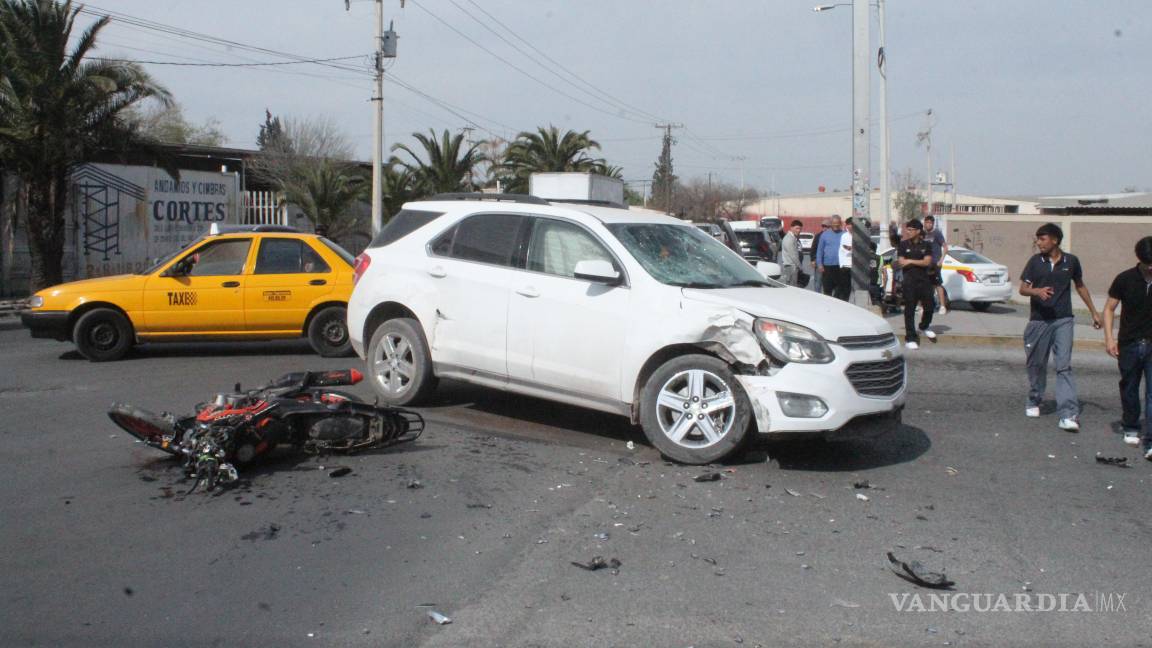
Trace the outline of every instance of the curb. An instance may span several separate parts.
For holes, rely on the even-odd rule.
[[[1007,348],[1022,349],[1023,341],[1022,336],[945,334],[938,334],[936,345],[943,346],[958,347]],[[1083,350],[1105,350],[1105,344],[1103,340],[1082,339],[1074,339],[1074,349]],[[928,348],[934,344],[924,341],[922,347]],[[904,335],[897,335],[902,342],[906,341]]]

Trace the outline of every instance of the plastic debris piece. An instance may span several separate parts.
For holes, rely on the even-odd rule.
[[[710,472],[695,476],[693,481],[700,482],[706,482],[719,481],[721,477],[720,473],[716,472]]]
[[[945,466],[945,470],[948,474],[953,476],[958,474],[959,470],[955,468],[950,466]]]
[[[467,508],[472,509],[492,509],[492,504],[476,503],[467,504]]]
[[[1127,462],[1129,458],[1125,457],[1108,457],[1097,454],[1095,458],[1096,462],[1100,464],[1113,466],[1122,468],[1126,468],[1130,467]]]
[[[855,608],[859,608],[861,604],[854,602],[845,600],[837,598],[833,598],[830,604],[832,607]]]
[[[429,610],[426,615],[434,622],[439,625],[446,625],[452,623],[452,619],[434,610]]]
[[[599,540],[608,540],[610,536],[607,532],[600,532],[593,535],[593,537]]]
[[[869,481],[865,480],[863,481],[855,482],[853,485],[854,488],[860,490],[873,488]]]
[[[864,502],[871,501],[869,497],[861,493],[857,493],[856,496],[857,499]]]
[[[935,572],[929,571],[918,561],[905,562],[896,558],[892,552],[887,552],[887,557],[892,570],[898,577],[921,586],[934,589],[950,589],[956,584],[942,572]]]
[[[827,496],[814,492],[809,493],[814,497],[818,498],[819,499],[825,499],[826,497]]]
[[[786,488],[785,491],[790,495],[794,497],[800,497],[801,495],[799,492],[794,490],[790,488]]]
[[[338,478],[346,476],[352,473],[352,469],[349,467],[340,467],[330,472],[329,475],[332,478]]]
[[[631,451],[631,450],[635,450],[635,443],[632,441],[628,441],[626,444],[627,449]]]
[[[1047,458],[1051,459],[1055,459],[1057,457],[1053,454],[1049,454],[1048,453]]]
[[[412,480],[408,482],[406,487],[409,489],[421,489],[425,486],[418,480]]]
[[[622,564],[618,559],[614,558],[606,560],[601,556],[595,556],[588,563],[583,563],[571,560],[571,564],[589,571],[595,571],[607,568],[614,570],[618,570]]]

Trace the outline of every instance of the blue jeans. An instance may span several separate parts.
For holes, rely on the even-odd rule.
[[[1074,324],[1073,317],[1051,320],[1029,320],[1024,333],[1024,338],[1030,387],[1028,397],[1028,406],[1040,406],[1045,392],[1048,361],[1051,354],[1056,376],[1055,397],[1060,418],[1076,418],[1080,411],[1071,365]]]
[[[1152,410],[1152,340],[1143,339],[1120,344],[1118,363],[1121,376],[1119,384],[1122,406],[1122,426],[1127,429],[1140,429],[1141,412],[1140,391],[1142,379],[1144,383],[1145,393],[1143,410],[1146,418]],[[1146,449],[1152,444],[1152,425],[1146,420],[1143,430],[1143,442]]]

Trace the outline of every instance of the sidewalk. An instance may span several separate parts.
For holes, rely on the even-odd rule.
[[[956,308],[945,315],[934,315],[931,329],[939,333],[938,342],[968,345],[995,346],[1022,346],[1022,335],[1029,318],[1029,308],[1027,304],[1006,303],[992,305],[987,312],[976,312],[965,303],[957,303]],[[1089,314],[1078,309],[1075,313],[1075,327],[1074,338],[1077,349],[1092,348],[1103,349],[1104,341],[1103,331],[1094,329]],[[886,318],[898,335],[903,333],[903,314],[888,314]]]

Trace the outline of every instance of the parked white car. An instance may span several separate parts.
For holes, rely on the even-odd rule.
[[[811,253],[815,235],[810,232],[801,232],[798,237],[802,252],[803,253]]]
[[[959,301],[968,302],[974,310],[987,311],[991,304],[1010,300],[1013,292],[1007,267],[997,263],[969,249],[950,245],[945,255],[941,269],[941,279],[950,301]]]
[[[438,378],[449,378],[629,416],[664,455],[687,464],[715,462],[738,450],[750,434],[877,434],[899,425],[905,398],[905,361],[891,327],[875,314],[841,301],[764,279],[750,264],[697,227],[654,212],[546,201],[528,196],[469,196],[469,200],[437,198],[406,204],[358,259],[348,318],[352,346],[366,362],[370,382],[384,404],[409,405],[431,397]]]

